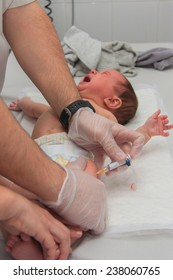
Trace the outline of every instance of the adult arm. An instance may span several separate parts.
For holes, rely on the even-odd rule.
[[[0,97],[0,131],[2,132],[0,144],[0,174],[44,199],[52,200],[57,198],[66,176],[65,171],[61,168],[60,168],[44,154],[38,146],[30,137],[20,126],[16,121]]]
[[[53,109],[59,114],[60,114],[64,107],[74,101],[80,99],[80,96],[70,73],[64,56],[59,38],[51,22],[37,1],[36,1],[29,4],[15,8],[9,9],[4,13],[4,33],[20,65],[46,98]]]

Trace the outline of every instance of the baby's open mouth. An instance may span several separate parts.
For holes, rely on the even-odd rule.
[[[91,80],[89,76],[85,76],[83,80],[85,82],[90,82],[90,80]]]

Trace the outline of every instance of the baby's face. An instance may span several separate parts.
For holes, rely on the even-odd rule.
[[[104,98],[114,95],[116,91],[118,97],[119,89],[119,83],[120,81],[124,81],[124,76],[120,73],[114,69],[110,69],[99,72],[95,71],[97,70],[92,70],[80,81],[78,85],[78,89],[82,98],[87,99],[91,99],[97,103],[99,105],[100,105]]]

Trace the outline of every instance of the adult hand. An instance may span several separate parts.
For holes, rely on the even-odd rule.
[[[71,246],[70,233],[69,229],[60,222],[53,217],[49,212],[32,202],[25,198],[5,188],[1,187],[0,191],[6,199],[8,195],[8,199],[9,203],[4,211],[2,210],[6,207],[1,207],[2,211],[1,212],[0,219],[1,223],[6,230],[11,234],[16,235],[25,234],[32,237],[39,242],[42,247],[43,251],[44,258],[48,260],[63,259],[67,259],[71,251]],[[73,229],[71,238],[75,237],[75,232]],[[1,206],[3,206],[0,199]]]
[[[125,153],[125,147],[128,145],[130,149],[129,153],[132,159],[140,152],[144,144],[144,139],[143,135],[136,131],[131,130],[106,118],[103,117],[95,113],[89,108],[82,108],[75,113],[72,119],[70,126],[68,135],[74,142],[86,149],[91,151],[95,154],[107,152],[105,153],[114,161],[120,161],[125,159],[127,155]]]
[[[104,183],[103,183],[95,177],[92,176],[83,171],[85,168],[87,161],[85,158],[82,157],[74,162],[69,164],[67,168],[65,168],[67,175],[56,202],[48,202],[42,201],[45,205],[51,208],[69,223],[73,225],[79,226],[83,230],[91,230],[94,234],[98,234],[102,233],[105,228],[106,224],[107,212],[106,201],[106,189]]]

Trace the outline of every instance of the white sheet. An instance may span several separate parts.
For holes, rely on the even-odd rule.
[[[133,174],[128,178],[128,174],[121,174],[117,176],[120,178],[111,177],[105,179],[108,184],[109,210],[109,218],[107,230],[102,236],[94,237],[86,236],[82,243],[73,252],[71,259],[173,259],[173,253],[171,249],[173,245],[173,239],[172,228],[173,220],[172,216],[173,212],[172,199],[173,195],[172,186],[173,175],[172,174],[172,158],[169,152],[169,144],[172,140],[172,132],[169,141],[161,137],[153,138],[146,146],[141,154],[133,163]],[[172,79],[173,69],[169,69],[163,72],[152,69],[146,69],[138,68],[138,75],[130,80],[137,90],[140,101],[140,106],[142,106],[130,126],[134,128],[145,121],[148,116],[157,108],[158,95],[162,97],[166,110],[173,122],[172,101],[172,93],[171,92],[173,84]],[[32,86],[32,84],[19,68],[13,56],[11,56],[7,69],[7,77],[3,94],[8,103],[18,96],[20,90],[26,86]],[[23,117],[20,112],[19,122],[30,132],[34,123],[30,118]],[[159,46],[170,47],[173,45],[167,44],[136,44],[136,50],[144,50]],[[7,259],[2,247],[0,245],[0,259]],[[132,181],[136,183],[136,191],[131,191],[129,186]],[[130,167],[127,172],[130,173]]]

